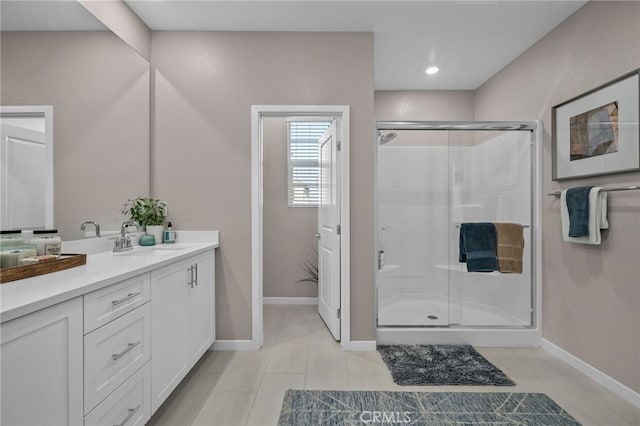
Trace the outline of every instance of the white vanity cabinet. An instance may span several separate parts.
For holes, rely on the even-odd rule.
[[[215,337],[214,296],[214,281],[215,273],[214,252],[210,251],[156,270],[151,272],[151,318],[152,386],[152,412],[159,407],[214,341]]]
[[[0,352],[1,362],[1,404],[0,425],[83,425],[83,325],[82,316],[83,310],[82,297],[77,297],[4,323],[0,326],[1,346]]]
[[[170,261],[165,251],[160,254],[137,252],[125,260],[107,253],[97,259],[94,271],[86,272],[89,268],[64,271],[65,280],[53,284],[81,282],[67,300],[17,317],[7,319],[0,326],[0,425],[144,425],[167,397],[212,344],[215,338],[214,308],[215,246],[195,247],[187,245],[174,251],[181,260]],[[38,277],[35,281],[25,282],[24,293],[16,292],[21,287],[10,287],[16,298],[36,292],[37,285],[42,282],[41,293],[53,282]],[[112,268],[121,270],[120,275],[109,275],[109,281],[99,286],[95,271],[106,271]]]

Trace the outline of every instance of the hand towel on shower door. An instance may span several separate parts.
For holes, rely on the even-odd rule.
[[[502,273],[516,273],[521,274],[523,269],[524,229],[523,225],[512,223],[495,223],[497,242],[497,251],[498,271]]]
[[[459,262],[467,262],[467,272],[491,272],[497,270],[497,243],[495,227],[493,223],[462,223],[460,227],[459,248]]]

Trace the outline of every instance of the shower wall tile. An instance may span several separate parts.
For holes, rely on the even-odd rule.
[[[434,296],[447,294],[447,285],[449,204],[448,177],[448,150],[446,146],[421,147],[417,146],[380,147],[378,158],[378,247],[385,251],[385,265],[397,265],[397,268],[380,274],[378,280],[378,299],[381,304],[378,312],[380,324],[426,324],[426,316],[419,309],[419,304],[411,310],[384,309],[391,307],[396,297],[418,297],[424,295]],[[442,324],[447,324],[447,309],[443,299],[442,311],[437,313]]]

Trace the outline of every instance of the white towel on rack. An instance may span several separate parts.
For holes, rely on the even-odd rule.
[[[589,193],[589,235],[584,237],[569,237],[569,225],[570,227],[569,215],[566,202],[566,189],[561,192],[561,219],[563,240],[568,242],[597,245],[601,244],[601,229],[608,229],[609,225],[607,217],[607,192],[601,187],[592,187]]]

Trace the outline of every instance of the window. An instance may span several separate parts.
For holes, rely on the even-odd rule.
[[[332,122],[328,121],[321,121],[305,118],[304,121],[291,119],[287,121],[288,147],[288,207],[317,207],[319,199],[318,186],[318,169],[319,139]]]

